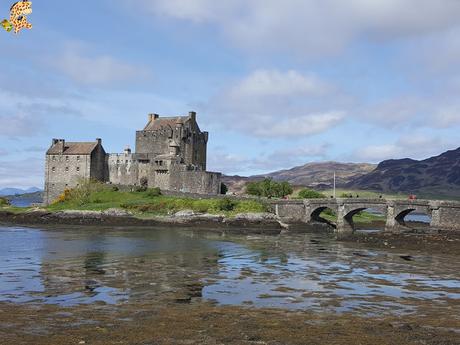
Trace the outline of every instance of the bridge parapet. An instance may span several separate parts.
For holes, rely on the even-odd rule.
[[[442,229],[451,229],[460,230],[460,202],[450,201],[424,200],[398,200],[376,199],[346,198],[339,198],[335,199],[315,199],[293,200],[279,200],[271,202],[274,207],[275,213],[281,218],[289,222],[301,222],[322,221],[332,224],[319,216],[324,210],[329,209],[333,210],[337,215],[337,223],[334,225],[338,232],[348,232],[354,230],[353,216],[359,212],[368,209],[373,209],[387,216],[386,229],[392,231],[397,231],[405,226],[404,219],[409,213],[413,212],[424,213],[431,216],[431,226]]]

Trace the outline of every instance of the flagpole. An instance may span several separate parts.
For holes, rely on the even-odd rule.
[[[336,196],[336,173],[334,170],[333,186],[333,197],[335,200]]]

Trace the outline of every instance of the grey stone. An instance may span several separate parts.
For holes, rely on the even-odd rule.
[[[196,113],[190,112],[188,116],[168,117],[162,118],[154,114],[149,115],[148,122],[144,129],[136,132],[136,152],[132,153],[128,147],[123,153],[106,154],[100,139],[93,142],[67,142],[63,139],[53,139],[51,147],[47,150],[45,165],[45,182],[44,203],[49,204],[59,196],[66,189],[75,188],[83,181],[92,179],[116,185],[134,187],[146,184],[149,188],[158,187],[162,190],[207,195],[216,195],[220,193],[221,177],[220,173],[206,171],[208,132],[202,132],[196,121]]]

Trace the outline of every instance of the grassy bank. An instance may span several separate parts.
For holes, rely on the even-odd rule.
[[[336,189],[336,196],[340,198],[341,197],[345,197],[346,195],[350,195],[355,199],[357,195],[360,198],[378,199],[381,195],[385,199],[407,199],[409,193],[383,193],[363,190],[349,189]],[[326,190],[321,193],[325,194],[327,197],[331,197],[333,195],[333,191],[332,189]]]
[[[233,215],[238,213],[255,212],[263,212],[267,211],[267,205],[261,202],[254,200],[232,200],[228,198],[198,199],[184,197],[166,196],[162,195],[158,189],[150,189],[138,191],[128,192],[119,191],[110,186],[92,183],[65,192],[51,205],[46,208],[51,211],[68,210],[91,210],[100,211],[112,208],[120,208],[133,212],[134,214],[151,215],[164,215],[173,214],[179,211],[186,210],[203,213]]]

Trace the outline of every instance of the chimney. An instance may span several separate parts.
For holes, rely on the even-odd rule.
[[[98,145],[101,145],[102,143],[102,139],[100,138],[96,138],[96,143],[97,141]]]
[[[53,138],[52,141],[52,146],[58,143],[59,140],[55,138]]]
[[[148,116],[149,123],[150,122],[159,118],[159,115],[154,113],[150,114]]]
[[[61,153],[63,153],[65,148],[65,140],[63,139],[53,139],[53,143],[55,140],[55,144],[56,144],[58,148],[58,152]]]
[[[196,112],[192,111],[189,112],[189,117],[191,117],[195,122],[196,120]]]
[[[124,150],[125,155],[127,155],[131,154],[131,150],[129,146],[127,146]]]

